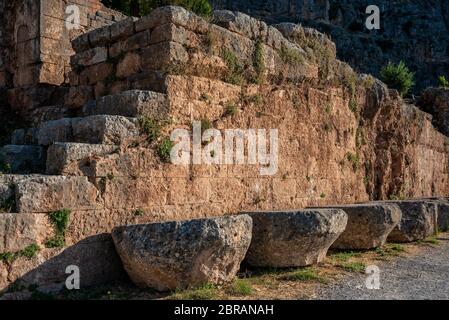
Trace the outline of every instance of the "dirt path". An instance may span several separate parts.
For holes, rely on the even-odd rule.
[[[427,246],[417,255],[409,257],[402,257],[390,262],[380,262],[377,264],[380,269],[380,290],[371,290],[367,289],[365,283],[367,276],[363,274],[353,274],[335,283],[325,286],[318,290],[317,299],[339,299],[337,300],[355,299],[361,300],[368,299],[380,300],[385,299],[449,299],[449,235],[443,235],[438,238],[439,244],[436,246]]]

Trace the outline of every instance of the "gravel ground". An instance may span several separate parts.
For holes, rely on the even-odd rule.
[[[404,257],[392,262],[383,262],[378,264],[380,271],[380,289],[376,290],[371,290],[367,289],[365,283],[367,275],[362,274],[352,275],[337,283],[321,288],[318,292],[319,299],[351,300],[365,300],[369,299],[374,300],[428,300],[449,299],[449,237],[447,235],[439,237],[439,244],[434,246],[429,246],[417,255],[412,257]]]

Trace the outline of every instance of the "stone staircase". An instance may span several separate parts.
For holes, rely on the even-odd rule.
[[[11,137],[11,144],[1,148],[0,153],[5,173],[0,175],[0,202],[3,211],[0,215],[0,227],[4,241],[0,246],[0,252],[18,252],[35,243],[42,245],[45,240],[41,234],[51,234],[51,229],[44,231],[37,227],[39,215],[66,209],[75,211],[103,209],[98,183],[91,180],[97,178],[86,172],[67,170],[72,165],[94,158],[102,157],[119,151],[120,146],[140,136],[137,118],[142,114],[152,113],[163,96],[152,92],[135,90],[123,93],[113,97],[109,96],[89,103],[83,110],[84,116],[73,118],[64,118],[44,122],[37,127],[16,130]]]
[[[101,184],[102,178],[89,171],[75,170],[82,163],[118,152],[122,146],[139,137],[140,133],[137,118],[141,115],[154,112],[163,95],[147,91],[135,90],[89,102],[85,107],[82,115],[72,118],[62,118],[43,122],[35,128],[18,129],[12,134],[11,144],[0,148],[0,157],[4,173],[0,174],[0,232],[1,236],[0,253],[7,254],[17,254],[34,245],[39,245],[41,257],[60,256],[62,248],[48,248],[47,241],[55,235],[54,227],[49,219],[49,214],[63,210],[71,212],[93,212],[104,209],[104,202],[101,196]],[[101,252],[112,249],[110,241],[102,238],[95,243],[100,243]],[[82,236],[75,236],[65,244],[74,244],[83,240]],[[19,268],[32,269],[32,264],[23,260]],[[109,252],[103,259],[113,259],[114,253]],[[18,262],[14,261],[8,268],[16,268]],[[48,278],[39,271],[39,277]],[[95,244],[90,243],[88,247],[94,248]],[[0,287],[4,285],[4,279],[0,283]],[[74,259],[72,255],[67,259]],[[85,256],[84,252],[78,255]]]

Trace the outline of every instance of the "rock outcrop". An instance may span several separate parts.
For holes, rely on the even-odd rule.
[[[249,264],[255,267],[300,267],[318,263],[323,261],[329,248],[345,229],[348,217],[344,211],[337,209],[307,209],[309,210],[273,212],[260,212],[250,213],[253,220],[253,235],[250,248],[249,248],[246,259]]]
[[[348,216],[348,222],[345,230],[339,238],[334,243],[331,248],[335,249],[352,250],[359,250],[372,249],[384,245],[390,232],[394,229],[401,220],[402,214],[400,208],[394,204],[381,204],[377,203],[369,204],[363,204],[336,206],[331,208],[343,210]]]
[[[163,291],[196,287],[206,283],[221,284],[231,281],[235,276],[251,242],[252,226],[251,218],[245,215],[208,219],[119,227],[112,232],[115,245],[126,270],[133,282],[142,287],[148,287]]]
[[[441,132],[447,136],[449,136],[449,88],[429,88],[423,91],[419,104],[422,109],[429,113],[433,116],[432,121],[436,128],[438,128]]]
[[[339,59],[347,62],[353,67],[361,72],[378,76],[382,67],[390,61],[398,62],[402,59],[416,74],[416,81],[415,92],[419,93],[424,88],[436,85],[438,77],[442,75],[448,76],[449,63],[447,58],[448,50],[447,46],[449,25],[449,4],[443,0],[419,1],[401,1],[379,0],[374,2],[365,0],[301,0],[297,1],[277,0],[265,0],[247,1],[231,0],[227,1],[219,0],[211,0],[216,9],[226,9],[244,12],[273,24],[283,22],[301,23],[302,25],[316,29],[330,36],[336,44]],[[366,21],[370,14],[365,13],[369,5],[377,5],[380,10],[381,30],[368,30],[365,25]]]
[[[402,216],[401,220],[395,229],[390,234],[388,237],[388,241],[393,242],[411,242],[424,239],[437,233],[438,229],[437,224],[438,208],[436,202],[425,200],[407,200],[405,201],[390,201],[387,203],[393,203],[399,206],[402,212]]]

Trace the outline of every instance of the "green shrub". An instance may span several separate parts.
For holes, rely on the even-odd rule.
[[[167,163],[169,163],[171,159],[171,151],[174,146],[174,143],[168,138],[164,138],[158,145],[156,151],[158,155],[162,162]]]
[[[3,252],[5,253],[0,253],[0,261],[2,261],[9,264],[13,262],[15,259],[15,254],[10,252]]]
[[[360,166],[360,156],[356,153],[357,154],[353,154],[349,152],[347,154],[347,159],[352,165],[355,172]]]
[[[263,53],[263,43],[261,39],[258,39],[255,45],[255,47],[253,55],[253,65],[255,73],[255,75],[252,80],[256,84],[262,84],[264,81],[265,63]]]
[[[201,124],[201,130],[203,134],[204,132],[205,131],[211,129],[213,127],[212,123],[209,119],[205,118],[204,118],[200,120]]]
[[[226,108],[223,116],[227,117],[230,116],[235,116],[233,115],[237,114],[238,110],[237,106],[232,104],[229,105],[228,104]]]
[[[350,112],[357,113],[358,111],[358,105],[356,100],[355,97],[352,97],[349,102],[349,106],[348,104],[350,110],[352,111]]]
[[[11,197],[4,200],[0,200],[0,213],[10,213],[14,211],[16,205],[14,196]]]
[[[135,211],[134,209],[133,215],[137,217],[140,216],[144,216],[145,214],[145,212],[141,209],[136,209]]]
[[[149,118],[145,117],[141,117],[138,121],[139,123],[140,131],[147,136],[147,139],[150,143],[156,140],[157,140],[160,135],[160,131],[161,129],[160,124],[154,119]]]
[[[443,75],[438,78],[439,86],[440,87],[445,88],[449,88],[449,82],[445,77],[444,75]]]
[[[299,51],[292,48],[287,48],[289,47],[282,46],[280,50],[278,50],[278,53],[282,60],[285,64],[293,65],[294,66],[302,64],[304,62],[304,58]]]
[[[40,247],[36,244],[31,244],[22,250],[14,253],[10,252],[8,252],[0,253],[0,261],[2,261],[8,264],[10,264],[20,257],[24,257],[28,259],[31,259],[35,257],[40,250]]]
[[[61,235],[56,235],[48,240],[45,244],[45,247],[48,248],[61,248],[65,246],[65,237],[64,237]]]
[[[242,65],[239,63],[238,59],[235,54],[231,51],[226,49],[223,49],[221,53],[221,57],[227,66],[228,69],[226,74],[225,81],[235,85],[242,85],[245,81],[243,73],[244,73],[244,69]]]
[[[37,254],[40,250],[40,247],[36,244],[32,244],[28,246],[20,252],[20,255],[29,259],[35,258]]]
[[[0,163],[0,173],[10,173],[12,172],[12,168],[11,164],[7,163]]]
[[[380,73],[381,80],[387,84],[390,87],[399,91],[402,96],[406,95],[411,89],[414,85],[414,73],[410,71],[403,61],[396,65],[390,62],[390,63],[383,67]]]

